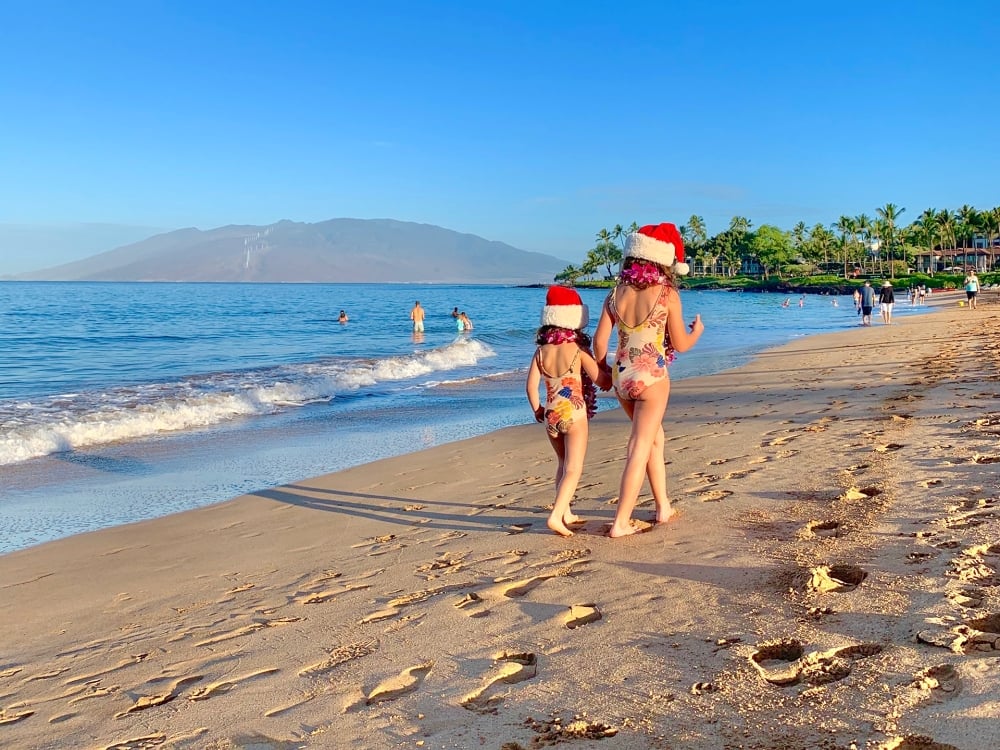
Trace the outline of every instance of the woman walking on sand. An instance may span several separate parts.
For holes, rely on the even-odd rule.
[[[617,348],[611,374],[618,400],[632,423],[615,519],[609,531],[611,537],[625,536],[637,532],[631,518],[645,474],[649,481],[656,507],[656,523],[665,523],[674,513],[666,491],[663,419],[669,397],[670,383],[667,367],[675,352],[684,352],[694,346],[704,329],[699,315],[685,328],[676,277],[687,274],[690,268],[684,261],[683,243],[675,224],[663,223],[643,227],[629,236],[619,282],[606,299],[595,334],[594,349],[597,361],[605,369],[611,330],[617,328]]]

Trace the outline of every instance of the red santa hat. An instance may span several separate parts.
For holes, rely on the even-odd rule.
[[[626,245],[625,256],[653,261],[666,268],[671,268],[674,274],[683,276],[688,274],[690,269],[686,262],[683,241],[677,227],[671,223],[662,223],[658,225],[645,225],[629,236]]]
[[[585,329],[589,321],[589,314],[587,306],[583,304],[577,290],[563,286],[553,286],[548,289],[546,297],[546,302],[541,315],[541,326],[549,325],[574,330]]]

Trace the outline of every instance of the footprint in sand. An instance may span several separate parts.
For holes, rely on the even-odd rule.
[[[188,700],[195,701],[202,701],[228,692],[240,684],[257,678],[274,674],[281,670],[277,668],[269,668],[260,670],[232,679],[218,681],[193,691],[187,695]]]
[[[816,566],[810,569],[805,585],[808,590],[822,593],[831,592],[841,593],[851,591],[861,584],[868,575],[862,568],[851,565],[839,565],[827,566]]]
[[[417,690],[425,677],[431,670],[434,662],[429,662],[404,669],[401,673],[378,684],[366,697],[366,705],[371,705],[379,702],[393,700]]]
[[[490,609],[484,600],[476,592],[470,592],[454,604],[455,607],[461,610],[470,617],[476,618],[486,616],[490,614]]]
[[[801,667],[799,662],[804,652],[801,644],[798,640],[786,639],[762,644],[750,657],[750,662],[760,676],[768,683],[780,686],[796,684],[801,680]]]
[[[35,711],[29,710],[25,711],[8,713],[6,709],[0,708],[0,725],[13,724],[28,718],[33,715],[34,715]]]
[[[167,692],[148,696],[140,696],[133,705],[123,711],[116,713],[113,718],[119,719],[136,712],[165,704],[174,700],[178,695],[180,690],[187,685],[197,682],[203,679],[203,675],[193,675],[181,678],[175,681]]]
[[[836,538],[841,536],[843,532],[840,522],[831,520],[825,521],[820,521],[816,520],[808,523],[801,533],[801,536],[806,539],[819,537],[822,538]]]
[[[379,647],[378,641],[374,639],[356,642],[336,647],[329,651],[326,659],[301,669],[297,674],[302,677],[311,677],[326,673],[347,662],[375,653]]]
[[[1000,614],[994,613],[987,616],[967,621],[963,626],[959,627],[960,637],[952,646],[953,650],[959,650],[967,654],[975,652],[991,652],[1000,651]]]
[[[899,450],[905,446],[901,444],[895,443],[889,443],[877,446],[873,449],[877,452],[882,453],[894,452]]]
[[[595,604],[591,603],[570,605],[569,612],[565,617],[564,621],[566,628],[573,629],[602,619],[602,614]]]
[[[537,660],[535,654],[503,652],[494,656],[494,661],[497,665],[495,672],[489,677],[483,686],[463,697],[459,703],[465,708],[480,713],[495,713],[504,696],[496,693],[495,689],[502,684],[516,684],[535,677],[537,673]]]
[[[876,748],[876,750],[960,750],[956,746],[949,744],[936,742],[932,738],[922,735],[907,735],[900,737],[895,737],[885,741]]]
[[[227,631],[213,636],[194,644],[199,647],[204,646],[213,645],[220,642],[249,635],[257,631],[270,627],[277,627],[283,625],[301,621],[302,618],[294,617],[284,617],[271,620],[262,619],[256,620],[250,624],[231,631]]]
[[[698,493],[698,499],[702,502],[718,502],[733,494],[733,492],[728,490],[706,490]]]
[[[981,606],[986,596],[985,590],[973,587],[966,587],[947,592],[946,595],[949,601],[958,606],[969,609],[975,609]]]
[[[787,436],[779,437],[765,442],[761,444],[761,447],[771,447],[782,446],[797,438],[795,436],[789,435]]]
[[[750,657],[751,663],[762,678],[769,683],[780,686],[794,685],[802,681],[815,685],[825,684],[846,678],[851,672],[853,662],[879,653],[884,649],[879,644],[865,643],[813,652],[805,653],[800,642],[794,639],[785,639],[761,645]]]
[[[959,692],[961,683],[957,670],[949,664],[941,664],[926,669],[915,675],[912,686],[928,697],[934,695],[949,698],[953,697]]]
[[[917,483],[920,487],[924,488],[928,488],[940,485],[944,482],[940,479],[929,479]]]

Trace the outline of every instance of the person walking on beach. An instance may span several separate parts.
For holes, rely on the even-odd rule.
[[[875,293],[871,285],[870,281],[866,280],[864,284],[859,291],[860,309],[862,316],[862,326],[871,326],[871,313],[874,306],[875,298]]]
[[[622,270],[618,282],[606,298],[595,334],[595,355],[602,369],[607,369],[606,357],[612,330],[617,328],[617,345],[612,372],[613,384],[620,404],[632,423],[624,470],[621,478],[616,516],[608,534],[612,537],[626,536],[637,532],[631,517],[645,476],[649,481],[656,508],[656,523],[666,523],[674,513],[666,489],[663,419],[669,398],[670,385],[668,366],[676,352],[685,352],[695,345],[705,328],[698,314],[686,328],[676,278],[688,274],[682,239],[674,223],[643,226],[627,238]]]
[[[894,304],[894,291],[890,281],[885,281],[882,286],[879,293],[879,301],[881,317],[884,324],[891,325],[891,321]]]
[[[590,351],[590,338],[584,331],[589,321],[588,310],[575,290],[555,285],[548,290],[541,316],[541,325],[536,334],[537,348],[532,358],[525,386],[528,400],[537,422],[545,422],[547,435],[557,458],[555,480],[556,498],[546,525],[553,531],[563,536],[572,536],[573,532],[569,527],[581,520],[569,508],[582,473],[589,433],[589,420],[596,411],[596,383],[604,390],[611,388],[610,375],[600,370]],[[539,386],[544,382],[547,399],[544,406],[539,401]]]
[[[964,288],[966,292],[968,304],[971,309],[976,309],[978,292],[980,291],[980,284],[977,276],[974,270],[968,273],[964,281]]]
[[[416,301],[410,312],[410,316],[414,333],[420,333],[424,332],[424,325],[425,311],[421,306],[419,301]]]
[[[855,289],[853,293],[853,297],[856,308],[857,315],[861,315],[861,294],[859,290]]]

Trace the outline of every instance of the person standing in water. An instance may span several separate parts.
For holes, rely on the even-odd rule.
[[[420,333],[424,332],[424,325],[425,311],[421,306],[419,301],[416,301],[410,312],[410,318],[412,322],[412,329],[414,333]]]

